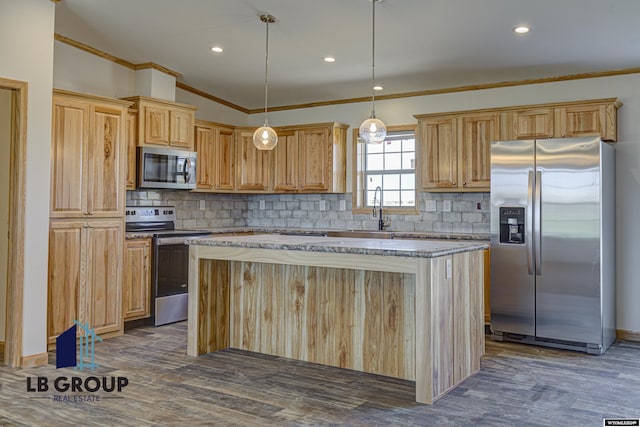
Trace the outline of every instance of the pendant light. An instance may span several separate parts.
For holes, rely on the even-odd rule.
[[[372,4],[372,87],[372,104],[371,117],[360,124],[359,133],[359,137],[365,142],[371,144],[379,144],[383,142],[386,137],[387,131],[386,126],[383,121],[375,117],[375,4],[383,0],[369,0]]]
[[[274,16],[267,14],[260,15],[260,20],[266,24],[265,74],[265,107],[264,112],[265,116],[264,121],[264,125],[256,130],[253,135],[253,142],[256,148],[260,150],[270,150],[274,149],[278,141],[278,136],[274,129],[269,126],[267,118],[268,83],[269,33],[269,24],[273,23],[277,20]]]

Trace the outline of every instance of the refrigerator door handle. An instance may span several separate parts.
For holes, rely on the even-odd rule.
[[[533,239],[533,222],[534,198],[533,194],[534,190],[534,178],[533,171],[528,171],[528,180],[527,201],[528,207],[526,211],[527,236],[525,238],[527,250],[527,255],[528,275],[534,275],[534,262]]]
[[[542,173],[541,171],[536,171],[535,188],[535,199],[534,203],[535,205],[534,226],[534,230],[535,242],[534,246],[535,250],[535,265],[536,275],[540,276],[542,275],[541,248],[542,233],[541,226],[541,210],[542,212],[541,201]]]

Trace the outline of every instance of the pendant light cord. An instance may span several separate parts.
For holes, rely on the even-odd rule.
[[[270,15],[262,15],[261,20],[266,23],[266,37],[265,60],[265,108],[264,106],[265,126],[269,125],[268,124],[267,116],[268,94],[268,76],[269,54],[269,23],[275,22],[275,18]]]
[[[378,0],[371,0],[372,4],[372,73],[371,71],[372,77],[372,110],[371,117],[375,119],[375,5]]]

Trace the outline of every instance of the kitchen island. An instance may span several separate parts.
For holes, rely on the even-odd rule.
[[[480,361],[484,348],[483,296],[483,252],[487,243],[466,241],[416,240],[393,240],[265,234],[203,238],[190,241],[188,328],[188,355],[195,356],[229,347],[416,381],[416,401],[430,404],[480,369]]]

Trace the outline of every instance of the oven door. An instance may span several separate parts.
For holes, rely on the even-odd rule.
[[[187,319],[188,296],[188,280],[189,246],[183,243],[188,237],[161,237],[155,239],[154,252],[154,293],[154,322],[155,326],[181,321]]]

